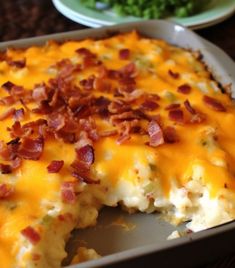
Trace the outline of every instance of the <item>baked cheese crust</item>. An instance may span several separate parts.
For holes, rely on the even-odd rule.
[[[99,40],[88,39],[80,41],[67,41],[62,43],[50,42],[40,47],[34,46],[24,49],[10,49],[0,54],[0,141],[0,263],[3,268],[17,267],[58,268],[66,255],[64,248],[71,231],[75,228],[84,228],[95,224],[99,210],[103,205],[114,206],[121,204],[130,210],[134,209],[145,212],[159,211],[174,224],[188,222],[187,227],[193,231],[198,231],[235,219],[235,137],[235,111],[233,102],[230,97],[213,78],[197,53],[171,45],[163,41],[140,36],[134,31]]]

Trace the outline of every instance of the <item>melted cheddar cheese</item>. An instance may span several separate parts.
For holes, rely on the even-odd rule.
[[[171,45],[163,41],[140,37],[135,31],[100,40],[69,41],[59,44],[51,42],[41,47],[32,46],[26,49],[8,49],[4,54],[13,61],[25,59],[27,64],[22,69],[11,65],[5,60],[0,61],[0,86],[8,81],[31,91],[36,85],[43,82],[46,84],[57,75],[56,63],[68,58],[74,65],[81,63],[81,56],[75,51],[83,47],[94,53],[106,68],[112,70],[119,70],[131,62],[136,65],[135,89],[148,94],[157,94],[159,98],[157,108],[147,113],[151,116],[160,115],[164,127],[174,127],[179,141],[171,143],[166,142],[158,146],[150,146],[148,133],[141,134],[135,133],[127,140],[121,144],[117,143],[117,135],[101,138],[94,142],[94,162],[91,166],[91,175],[101,183],[91,185],[84,183],[78,186],[80,194],[74,204],[65,204],[61,198],[61,184],[78,180],[71,175],[70,166],[75,157],[74,144],[51,138],[46,139],[42,155],[39,160],[22,160],[22,165],[11,174],[0,174],[0,184],[8,184],[14,188],[13,195],[0,199],[0,264],[1,268],[20,267],[58,267],[65,256],[64,244],[71,230],[77,227],[84,227],[94,224],[100,205],[116,206],[120,201],[128,208],[135,208],[142,211],[167,211],[171,221],[178,223],[191,220],[190,228],[197,231],[235,218],[235,203],[234,199],[235,185],[235,144],[234,140],[235,124],[235,108],[230,96],[224,94],[205,66],[193,52]],[[0,122],[0,138],[5,144],[12,139],[10,130],[15,120],[11,115]],[[79,86],[80,81],[92,75],[97,76],[100,66],[91,66],[75,74],[73,83]],[[168,105],[179,104],[184,114],[185,122],[179,123],[169,118]],[[186,99],[205,119],[198,123],[189,123],[191,115],[184,106]],[[22,235],[22,230],[28,226],[32,226],[40,236],[40,241],[34,244]],[[20,121],[22,125],[46,116],[30,112],[35,103],[29,103],[24,118]],[[218,111],[203,101],[204,94],[213,98],[225,107],[227,111]],[[48,173],[47,166],[54,160],[64,160],[64,167],[57,173]],[[98,130],[105,131],[115,128],[111,123],[101,118],[95,118]],[[97,97],[103,96],[111,100],[117,99],[112,92],[91,90],[90,94]],[[178,88],[186,83],[191,89],[187,95],[179,92]],[[119,51],[126,48],[130,54],[126,59],[120,58]],[[10,106],[16,109],[25,108],[19,101]],[[4,113],[9,107],[0,103],[0,115]],[[214,206],[215,211],[213,215],[207,215],[206,211]],[[7,96],[8,92],[1,88],[1,98]],[[65,217],[61,220],[61,215],[72,215],[69,220]],[[148,123],[143,119],[141,123],[144,129]],[[132,104],[138,109],[139,102]],[[116,81],[109,82],[114,86]],[[1,162],[7,164],[3,158]]]

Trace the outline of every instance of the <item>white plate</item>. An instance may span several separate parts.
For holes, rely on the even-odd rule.
[[[120,17],[116,15],[110,11],[98,11],[87,8],[81,3],[81,0],[52,0],[55,6],[58,10],[60,12],[68,18],[74,21],[85,25],[91,27],[95,27],[111,25],[119,23],[141,20],[141,18],[134,17],[128,16],[124,17]],[[226,19],[232,15],[235,10],[235,0],[212,0],[205,10],[200,13],[193,16],[188,17],[184,18],[180,18],[172,17],[167,20],[173,21],[193,29],[198,29],[207,27],[218,23]]]

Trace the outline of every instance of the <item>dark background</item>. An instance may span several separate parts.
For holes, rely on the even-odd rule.
[[[0,42],[5,41],[29,37],[38,36],[46,34],[83,29],[88,27],[83,26],[69,20],[59,13],[54,7],[50,0],[1,0],[0,5]],[[220,47],[226,52],[235,60],[235,14],[231,18],[217,25],[204,29],[195,31],[200,35]],[[229,256],[220,260],[218,255],[218,261],[199,268],[235,268],[235,253],[234,256]],[[175,267],[178,268],[176,263]]]

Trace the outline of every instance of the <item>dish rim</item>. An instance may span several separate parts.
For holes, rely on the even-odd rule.
[[[223,73],[227,73],[225,81],[230,80],[233,92],[235,92],[235,63],[233,61],[226,53],[216,46],[185,27],[172,22],[160,20],[150,20],[148,21],[143,21],[126,23],[94,29],[79,30],[53,34],[17,40],[8,41],[0,43],[0,50],[9,47],[13,47],[17,48],[28,47],[32,45],[40,45],[49,40],[55,40],[60,41],[82,39],[88,37],[98,37],[102,38],[112,31],[125,32],[135,29],[141,32],[145,31],[148,36],[152,30],[152,35],[155,39],[155,35],[164,35],[165,30],[169,36],[169,31],[175,35],[184,33],[193,40],[197,40],[197,44],[200,44],[203,51],[202,54],[206,54],[210,57],[214,58],[214,62],[206,62],[209,66],[215,62],[220,63],[220,66],[216,66],[216,71],[218,67]],[[190,234],[184,237],[167,241],[160,245],[156,244],[153,244],[123,251],[109,255],[97,260],[92,260],[84,263],[67,266],[65,267],[74,268],[81,268],[102,266],[115,263],[133,258],[150,254],[181,246],[221,234],[226,232],[235,231],[235,220],[206,230]],[[158,29],[159,33],[153,32],[153,31]],[[233,66],[234,70],[231,70],[231,66]],[[175,36],[172,40],[176,40]],[[230,69],[230,73],[226,71]]]

